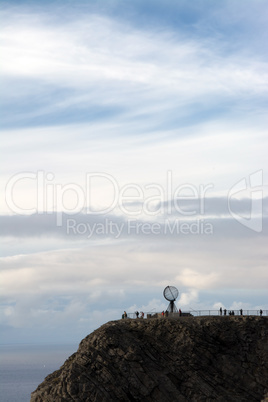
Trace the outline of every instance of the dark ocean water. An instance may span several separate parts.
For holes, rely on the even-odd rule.
[[[78,345],[0,345],[0,402],[29,402],[31,394],[47,375],[59,368],[69,356],[77,350]]]

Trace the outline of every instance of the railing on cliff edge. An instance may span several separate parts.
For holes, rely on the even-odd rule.
[[[261,315],[260,310],[243,310],[241,315],[240,310],[232,310],[234,309],[228,310],[226,308],[226,315],[222,309],[222,315],[219,310],[200,310],[182,311],[182,316],[196,316],[194,317],[203,316],[223,316],[221,317],[228,316],[268,316],[268,310],[262,310],[262,314]],[[149,312],[144,312],[144,319],[151,318],[161,318],[163,313],[159,312],[155,312],[151,311]],[[140,312],[139,313],[139,317],[137,317],[136,313],[127,313],[127,318],[134,319],[138,318],[142,318]],[[173,313],[173,316],[179,317],[179,313]],[[170,316],[172,316],[172,313],[169,313]],[[229,313],[233,312],[233,314]]]

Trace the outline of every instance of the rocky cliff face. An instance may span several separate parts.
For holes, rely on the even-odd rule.
[[[178,401],[255,401],[268,400],[268,366],[268,317],[232,317],[181,317],[178,321],[167,318],[146,320],[122,320],[107,323],[81,341],[77,352],[70,357],[61,368],[48,376],[32,394],[31,402],[84,401],[149,401],[153,402]]]

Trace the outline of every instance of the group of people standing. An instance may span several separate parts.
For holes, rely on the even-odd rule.
[[[143,320],[144,316],[144,312],[140,311],[142,312],[135,311],[137,312],[135,312],[136,318],[142,318]],[[124,313],[122,315],[122,319],[124,319],[128,318],[126,311],[124,311]]]
[[[143,319],[144,317],[144,313],[143,311],[139,312],[137,311],[135,312],[136,318],[140,318]],[[161,315],[163,316],[161,317],[168,317],[169,315],[169,313],[167,309],[166,311],[162,311]],[[124,313],[122,315],[122,319],[124,319],[128,318],[126,311],[124,311]],[[180,308],[179,311],[179,316],[182,316],[182,312]]]
[[[135,313],[136,314],[136,318],[142,318],[143,320],[144,316],[144,312],[141,311],[140,314],[137,310]]]
[[[223,311],[221,306],[219,310],[221,316],[222,314],[226,316],[227,314],[227,310],[225,308]],[[234,310],[229,310],[229,313],[228,314],[231,316],[235,315]],[[240,311],[240,315],[243,316],[243,310],[242,308],[238,311]],[[262,316],[263,312],[264,311],[260,310],[260,316]]]
[[[144,318],[144,313],[143,311],[139,312],[137,311],[135,312],[136,318]],[[224,315],[225,316],[227,315],[227,309],[224,309],[223,311],[222,307],[220,307],[219,312],[220,316]],[[162,311],[161,315],[163,316],[161,317],[168,317],[169,315],[169,313],[167,309],[166,311]],[[235,313],[234,310],[229,310],[228,313],[228,315],[232,316],[236,314]],[[122,319],[124,319],[128,318],[126,311],[124,311],[124,313],[122,315]],[[239,311],[241,316],[243,316],[243,310],[242,307]],[[182,312],[180,308],[179,311],[179,316],[182,316]],[[263,312],[261,308],[260,311],[260,316],[262,316]]]
[[[227,311],[226,309],[222,310],[221,306],[219,310],[221,317],[223,312],[224,317],[225,316],[227,315]],[[234,312],[234,310],[229,310],[228,314],[231,315],[229,316],[235,315]],[[241,308],[240,310],[240,314],[241,316],[243,315],[243,311]]]

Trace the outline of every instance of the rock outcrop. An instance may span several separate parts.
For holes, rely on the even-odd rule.
[[[153,402],[178,401],[255,401],[268,400],[268,317],[245,317],[228,316],[224,317],[182,317],[176,321],[168,318],[145,320],[140,319],[134,320],[127,319],[107,323],[82,340],[76,353],[69,357],[61,368],[48,376],[32,394],[31,402],[86,401],[106,402],[115,401],[149,401]]]

